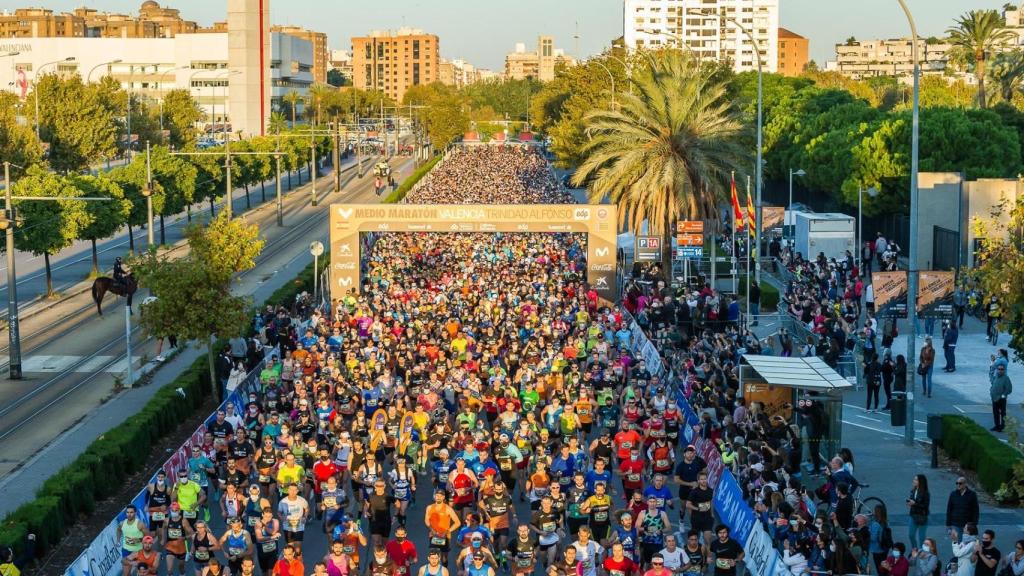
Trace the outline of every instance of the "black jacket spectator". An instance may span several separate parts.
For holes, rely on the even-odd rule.
[[[948,500],[946,514],[946,525],[962,529],[965,524],[969,523],[973,523],[977,524],[979,519],[979,504],[976,492],[965,486],[963,492],[958,489],[953,490],[950,495]]]

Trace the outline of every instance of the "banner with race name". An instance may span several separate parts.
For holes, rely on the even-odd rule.
[[[118,576],[122,575],[121,554],[121,543],[117,538],[117,528],[125,518],[123,509],[103,530],[65,571],[64,576]],[[186,468],[192,447],[201,445],[208,425],[216,419],[216,410],[206,420],[161,466],[171,481],[176,478],[178,471]],[[231,392],[217,410],[224,410],[229,403],[234,405],[236,414],[243,414],[249,391],[260,390],[259,374],[264,364],[260,363],[235,390]],[[147,505],[147,491],[145,487],[129,502],[137,509],[137,516],[148,526],[150,521]],[[155,481],[156,471],[147,483]],[[267,354],[276,354],[276,349]]]

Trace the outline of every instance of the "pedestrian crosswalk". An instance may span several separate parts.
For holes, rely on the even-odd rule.
[[[114,362],[117,357],[110,355],[100,355],[89,357],[70,355],[32,355],[22,358],[22,371],[26,373],[59,373],[70,369],[77,373],[93,373],[100,371],[111,373],[118,373],[126,371],[127,367],[124,357]],[[0,364],[5,365],[9,363],[9,356],[0,356]],[[133,355],[133,363],[137,363],[141,357]]]

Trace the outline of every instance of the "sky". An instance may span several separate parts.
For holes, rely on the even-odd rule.
[[[614,39],[622,35],[623,0],[271,0],[271,21],[275,24],[294,24],[327,33],[331,48],[349,49],[351,36],[363,35],[374,29],[393,29],[404,25],[423,29],[439,36],[442,56],[449,59],[462,58],[479,67],[503,70],[505,56],[519,41],[533,47],[539,34],[555,35],[556,45],[570,55],[584,57],[601,52]],[[780,0],[780,25],[810,38],[811,55],[820,65],[834,57],[834,45],[850,37],[867,38],[909,36],[909,28],[896,0]],[[941,36],[957,16],[976,8],[1001,8],[1005,0],[907,0],[910,10],[914,13],[920,36]],[[0,9],[40,5],[58,11],[68,11],[85,4],[99,10],[136,14],[142,0],[0,0]],[[226,0],[159,0],[161,4],[179,8],[184,18],[206,25],[226,18]]]

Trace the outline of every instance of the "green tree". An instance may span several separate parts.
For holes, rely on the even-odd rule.
[[[44,258],[47,289],[46,296],[50,298],[54,295],[50,257],[73,243],[80,235],[81,230],[91,222],[91,218],[85,207],[85,202],[73,198],[82,195],[71,179],[43,168],[37,165],[30,168],[25,175],[12,185],[12,193],[17,196],[60,198],[60,200],[15,200],[15,207],[24,224],[16,230],[15,245],[18,250],[27,251]]]
[[[1020,50],[1007,51],[996,55],[989,70],[989,74],[992,80],[997,84],[998,92],[1003,102],[1012,103],[1015,95],[1019,93],[1024,79],[1024,51]]]
[[[990,219],[975,219],[972,223],[974,234],[981,242],[975,260],[980,263],[972,270],[968,271],[979,283],[984,294],[999,294],[1003,313],[1001,325],[1010,335],[1009,348],[1013,350],[1017,361],[1024,360],[1024,291],[1015,288],[1024,285],[1024,216],[1024,201],[1018,199],[1014,202],[1004,199]]]
[[[728,98],[725,83],[704,72],[689,55],[672,51],[650,57],[648,65],[633,71],[634,93],[623,93],[615,110],[599,109],[586,115],[590,139],[582,149],[585,159],[573,179],[576,185],[589,184],[590,201],[597,203],[608,197],[618,205],[620,217],[636,234],[645,220],[651,233],[663,235],[665,246],[671,246],[677,218],[710,219],[717,214],[717,199],[723,196],[729,172],[750,162],[749,154],[739,145],[745,131],[741,113]],[[662,266],[671,271],[671,252],[664,250]]]
[[[302,102],[302,98],[297,91],[291,90],[284,94],[281,101],[283,110],[287,111],[290,115],[291,121],[290,128],[295,129],[297,109],[300,102]]]
[[[186,89],[176,89],[166,93],[163,100],[163,108],[164,128],[170,132],[170,145],[175,149],[180,150],[195,144],[197,137],[196,123],[202,119],[203,113],[197,102]]]
[[[274,111],[271,115],[269,123],[269,132],[272,134],[279,134],[287,129],[287,120],[281,112]]]
[[[163,199],[159,207],[154,203],[154,211],[158,216],[160,223],[160,244],[165,244],[165,217],[179,213],[195,201],[196,184],[198,171],[192,163],[181,157],[172,155],[167,147],[163,146],[152,147],[151,154],[151,163],[152,177],[162,192]]]
[[[504,80],[496,79],[479,82],[467,86],[462,90],[473,110],[489,109],[493,111],[493,116],[480,118],[485,120],[502,119],[525,121],[529,114],[529,107],[532,97],[541,90],[542,84],[536,80],[531,78],[523,80]],[[404,103],[414,103],[405,98]]]
[[[130,261],[142,287],[148,288],[155,299],[142,306],[141,323],[146,333],[157,337],[176,336],[205,343],[211,382],[217,383],[214,368],[214,338],[230,338],[243,334],[248,324],[252,299],[232,294],[231,286],[237,273],[253,268],[264,244],[255,225],[249,225],[243,218],[229,219],[222,213],[206,227],[190,226],[185,232],[191,252],[179,260],[151,251]],[[223,387],[216,384],[218,398],[223,399]]]
[[[319,126],[321,122],[321,113],[331,99],[333,94],[337,93],[336,88],[326,84],[314,84],[309,89],[305,113],[307,118],[315,126]]]
[[[343,75],[338,69],[328,70],[326,79],[328,84],[335,87],[340,87],[347,86],[351,84],[350,80]]]
[[[1000,49],[1016,39],[1014,33],[1005,27],[1005,22],[996,10],[972,10],[957,20],[956,26],[948,28],[949,40],[954,49],[952,55],[955,61],[972,65],[978,86],[977,99],[979,108],[985,108],[987,103],[985,84],[986,76],[986,65],[989,58]]]
[[[11,162],[10,173],[13,180],[23,174],[25,169],[42,161],[42,149],[31,127],[18,122],[18,108],[21,104],[17,96],[9,92],[0,91],[0,161]]]
[[[78,189],[82,196],[110,198],[110,201],[85,201],[85,209],[89,217],[90,222],[79,230],[79,239],[90,240],[92,256],[92,276],[99,276],[97,241],[112,236],[126,223],[131,211],[132,205],[116,182],[107,176],[73,175],[67,177],[73,186]]]
[[[52,168],[59,172],[79,171],[102,159],[114,156],[117,147],[118,125],[113,114],[101,96],[97,85],[85,86],[77,75],[65,79],[52,73],[41,76],[33,90],[39,90],[39,107],[41,136],[43,141],[49,144],[48,158]],[[34,107],[29,106],[27,112],[34,116]]]
[[[193,195],[193,202],[200,203],[207,200],[210,206],[211,216],[215,215],[214,206],[217,198],[222,195],[225,183],[224,157],[215,155],[199,155],[190,157],[191,164],[197,170],[195,191]]]
[[[148,225],[148,211],[147,198],[144,193],[148,181],[145,154],[135,156],[130,164],[116,168],[109,172],[110,177],[120,188],[131,204],[131,208],[127,221],[129,236],[129,246],[131,251],[135,252],[133,228],[140,227]],[[161,213],[166,199],[166,195],[163,187],[158,179],[154,178],[155,182],[151,190],[154,215]]]

